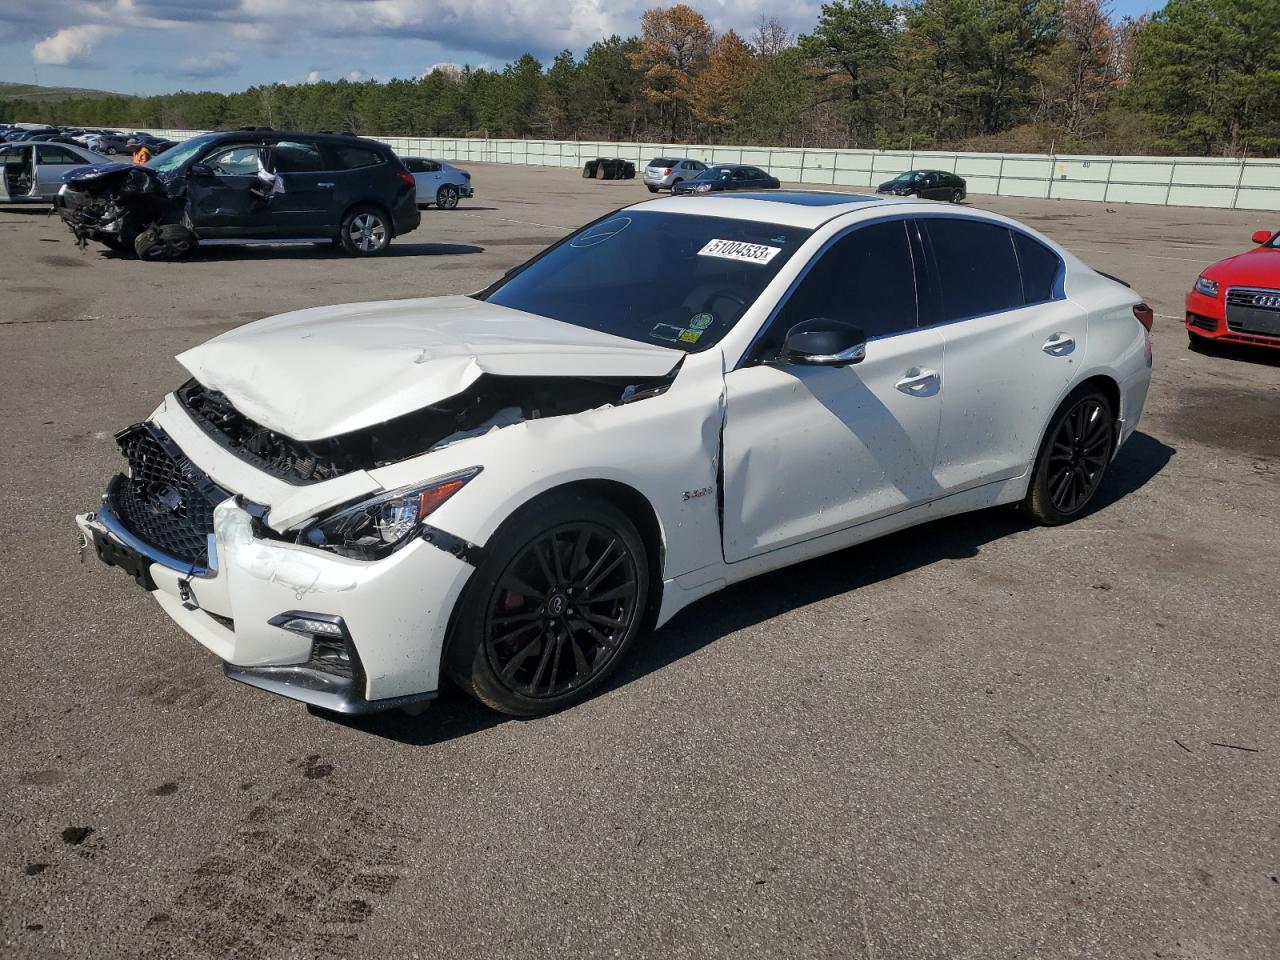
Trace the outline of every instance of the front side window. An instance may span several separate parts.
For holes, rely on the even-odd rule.
[[[217,150],[204,160],[215,176],[225,177],[242,176],[255,176],[258,172],[259,146],[242,144]]]
[[[1016,308],[1023,304],[1022,284],[1010,230],[1002,225],[956,217],[931,219],[926,222],[941,293],[941,321],[958,320]]]
[[[833,243],[821,254],[789,295],[776,315],[756,355],[761,358],[776,357],[788,330],[808,319],[825,318],[859,327],[869,338],[889,335],[915,329],[918,321],[915,270],[906,221],[892,220],[856,228]]]
[[[477,296],[492,303],[646,343],[693,352],[715,345],[723,338],[812,231],[744,220],[626,209],[582,229]]]
[[[280,174],[321,171],[327,168],[316,145],[296,142],[282,141],[275,144],[273,148],[273,169]]]

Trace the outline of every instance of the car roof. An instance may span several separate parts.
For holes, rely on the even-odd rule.
[[[911,203],[915,201],[869,194],[834,192],[830,191],[772,190],[767,192],[736,192],[701,194],[687,194],[644,201],[630,208],[773,223],[813,229],[834,218],[847,213]]]
[[[352,134],[343,134],[327,132],[318,132],[279,130],[263,127],[258,128],[246,128],[223,131],[217,131],[207,135],[222,138],[242,138],[248,136],[260,136],[278,139],[303,139],[321,142],[369,145],[390,149],[388,145],[376,140]]]

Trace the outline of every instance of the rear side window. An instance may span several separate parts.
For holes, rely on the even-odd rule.
[[[338,146],[333,149],[341,169],[359,169],[374,166],[383,162],[383,156],[376,151],[364,147],[348,146]]]
[[[928,219],[927,228],[941,289],[941,321],[962,319],[1017,308],[1024,303],[1021,277],[1010,231],[1001,225],[956,218]]]
[[[913,329],[917,326],[917,298],[912,254],[904,220],[893,220],[858,228],[837,241],[821,255],[788,298],[770,328],[767,348],[779,349],[787,331],[796,324],[812,318],[828,318],[848,323],[860,328],[869,337],[881,336]]]
[[[1054,290],[1060,266],[1060,261],[1057,255],[1044,245],[1021,233],[1013,232],[1013,240],[1020,268],[1025,303],[1031,304],[1044,302],[1054,299]]]
[[[71,151],[63,147],[47,145],[41,145],[36,147],[37,153],[37,163],[51,165],[82,165],[86,162]]]
[[[273,146],[273,159],[275,171],[282,174],[321,171],[327,168],[318,147],[312,144],[282,141]]]

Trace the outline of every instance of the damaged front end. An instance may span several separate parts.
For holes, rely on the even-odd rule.
[[[155,230],[163,226],[180,224],[184,213],[184,200],[180,191],[158,173],[142,165],[129,163],[111,163],[89,167],[68,176],[57,198],[57,208],[62,219],[67,223],[82,248],[92,239],[118,251],[133,252],[138,237],[148,230]]]

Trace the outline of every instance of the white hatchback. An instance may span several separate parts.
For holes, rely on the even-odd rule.
[[[331,710],[361,713],[432,698],[445,674],[495,709],[526,716],[558,709],[596,690],[644,632],[725,585],[942,516],[1012,503],[1047,525],[1070,521],[1088,510],[1113,458],[1138,425],[1151,376],[1150,311],[1133,293],[1027,227],[995,214],[871,196],[774,192],[659,199],[623,209],[580,229],[475,295],[314,308],[250,323],[178,356],[193,378],[118,439],[130,469],[111,480],[101,506],[76,520],[101,559],[130,573],[186,631],[224,660],[228,677]]]

